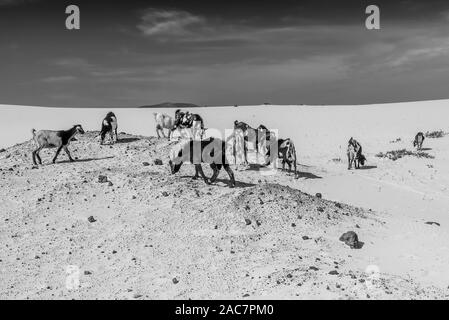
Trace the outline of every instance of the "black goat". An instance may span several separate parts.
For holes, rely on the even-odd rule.
[[[196,140],[190,140],[183,143],[179,144],[171,151],[169,164],[172,174],[176,174],[180,169],[183,163],[187,161],[195,165],[195,176],[192,178],[197,179],[201,174],[201,176],[207,184],[213,183],[217,178],[222,167],[223,167],[230,177],[230,186],[231,188],[235,187],[235,180],[233,172],[231,169],[226,157],[226,145],[222,140],[214,138],[208,138],[210,139],[200,141]],[[201,163],[209,163],[213,171],[213,174],[210,180],[206,177],[202,169]]]
[[[112,143],[117,142],[117,127],[118,129],[117,123],[117,119],[114,113],[113,112],[109,112],[103,120],[102,122],[102,126],[100,134],[101,138],[101,145],[102,143],[103,145],[106,134],[109,133],[110,137],[111,137]]]

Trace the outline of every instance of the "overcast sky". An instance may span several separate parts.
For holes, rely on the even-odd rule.
[[[258,104],[268,102],[275,104],[357,104],[449,98],[449,1],[244,1],[154,1],[0,0],[0,103],[57,106],[135,106],[171,102],[187,102],[204,105]],[[81,11],[81,31],[70,31],[65,28],[65,7],[70,4],[78,4]],[[381,30],[370,31],[365,28],[365,9],[368,4],[377,4],[381,11]]]

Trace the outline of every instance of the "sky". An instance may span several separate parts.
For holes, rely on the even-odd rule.
[[[170,1],[0,0],[0,103],[65,107],[132,107],[169,102],[195,103],[202,106],[263,104],[365,104],[449,98],[449,1],[344,1],[287,1],[215,1]],[[367,30],[365,26],[365,7],[375,3],[380,9],[380,30]],[[80,30],[67,30],[65,7],[74,3],[80,7]]]

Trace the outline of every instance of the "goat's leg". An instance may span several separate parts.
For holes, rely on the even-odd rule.
[[[117,130],[118,130],[116,127],[115,132],[115,142],[118,142],[118,137]]]
[[[235,182],[234,174],[232,170],[229,165],[229,164],[225,163],[227,164],[223,164],[223,167],[228,174],[230,178],[230,187],[233,188],[234,188],[236,183]]]
[[[36,165],[37,165],[36,160],[37,159],[40,165],[41,163],[42,165],[41,157],[40,159],[39,152],[40,152],[42,148],[40,147],[39,147],[32,152],[32,156],[33,164]]]
[[[282,171],[285,171],[285,164],[286,162],[284,158],[282,161]]]
[[[63,147],[62,145],[60,146],[59,146],[56,152],[54,157],[53,158],[52,162],[55,163],[58,156]]]
[[[219,174],[219,170],[216,164],[211,164],[210,167],[212,168],[213,172],[213,174],[211,178],[210,177],[210,182],[213,183],[215,182]]]
[[[107,132],[103,131],[99,134],[101,135],[101,140],[100,145],[103,145],[104,143],[104,141],[106,133]]]
[[[40,165],[41,163],[42,165],[42,161],[40,155],[41,154],[39,154],[42,149],[42,147],[39,147],[35,152],[36,157]]]
[[[67,146],[62,147],[64,148],[64,150],[69,158],[70,163],[71,162],[74,162],[74,159],[72,158]]]
[[[210,184],[209,180],[208,179],[205,175],[202,169],[202,168],[201,164],[195,164],[196,171],[200,174],[206,184]]]
[[[195,165],[195,174],[192,178],[193,180],[197,180],[199,177],[199,171],[197,165]]]
[[[247,165],[248,165],[247,152],[248,154],[247,141],[244,140],[243,142],[244,148],[244,164]]]
[[[32,151],[32,160],[34,165],[37,165],[36,160],[36,153],[39,149],[39,148],[37,149]]]

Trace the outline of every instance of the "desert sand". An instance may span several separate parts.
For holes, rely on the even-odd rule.
[[[395,161],[377,157],[377,153],[405,149],[413,151],[412,140],[418,131],[448,131],[449,100],[407,103],[363,106],[262,106],[203,108],[195,109],[205,120],[209,135],[220,135],[237,120],[278,130],[279,136],[294,138],[298,155],[300,175],[298,179],[284,171],[268,176],[254,166],[248,170],[235,170],[237,188],[228,189],[226,172],[222,172],[217,183],[210,186],[199,180],[192,180],[193,166],[185,164],[178,175],[171,175],[167,164],[169,151],[178,142],[155,138],[153,112],[162,112],[172,115],[175,110],[129,109],[111,109],[118,116],[120,144],[100,147],[97,134],[106,109],[65,109],[36,107],[0,106],[0,149],[5,148],[0,154],[0,299],[185,299],[220,298],[241,299],[447,299],[449,295],[449,136],[425,139],[423,152],[429,157],[406,156]],[[77,138],[69,147],[77,162],[69,163],[63,151],[55,165],[49,163],[54,149],[41,152],[44,165],[34,168],[31,161],[31,129],[65,129],[78,122],[89,132]],[[368,162],[362,170],[347,170],[346,145],[351,135],[361,142]],[[346,231],[356,231],[363,246],[353,250],[338,239]],[[107,181],[100,184],[98,176],[107,176]],[[162,165],[154,164],[155,159],[162,159]]]

